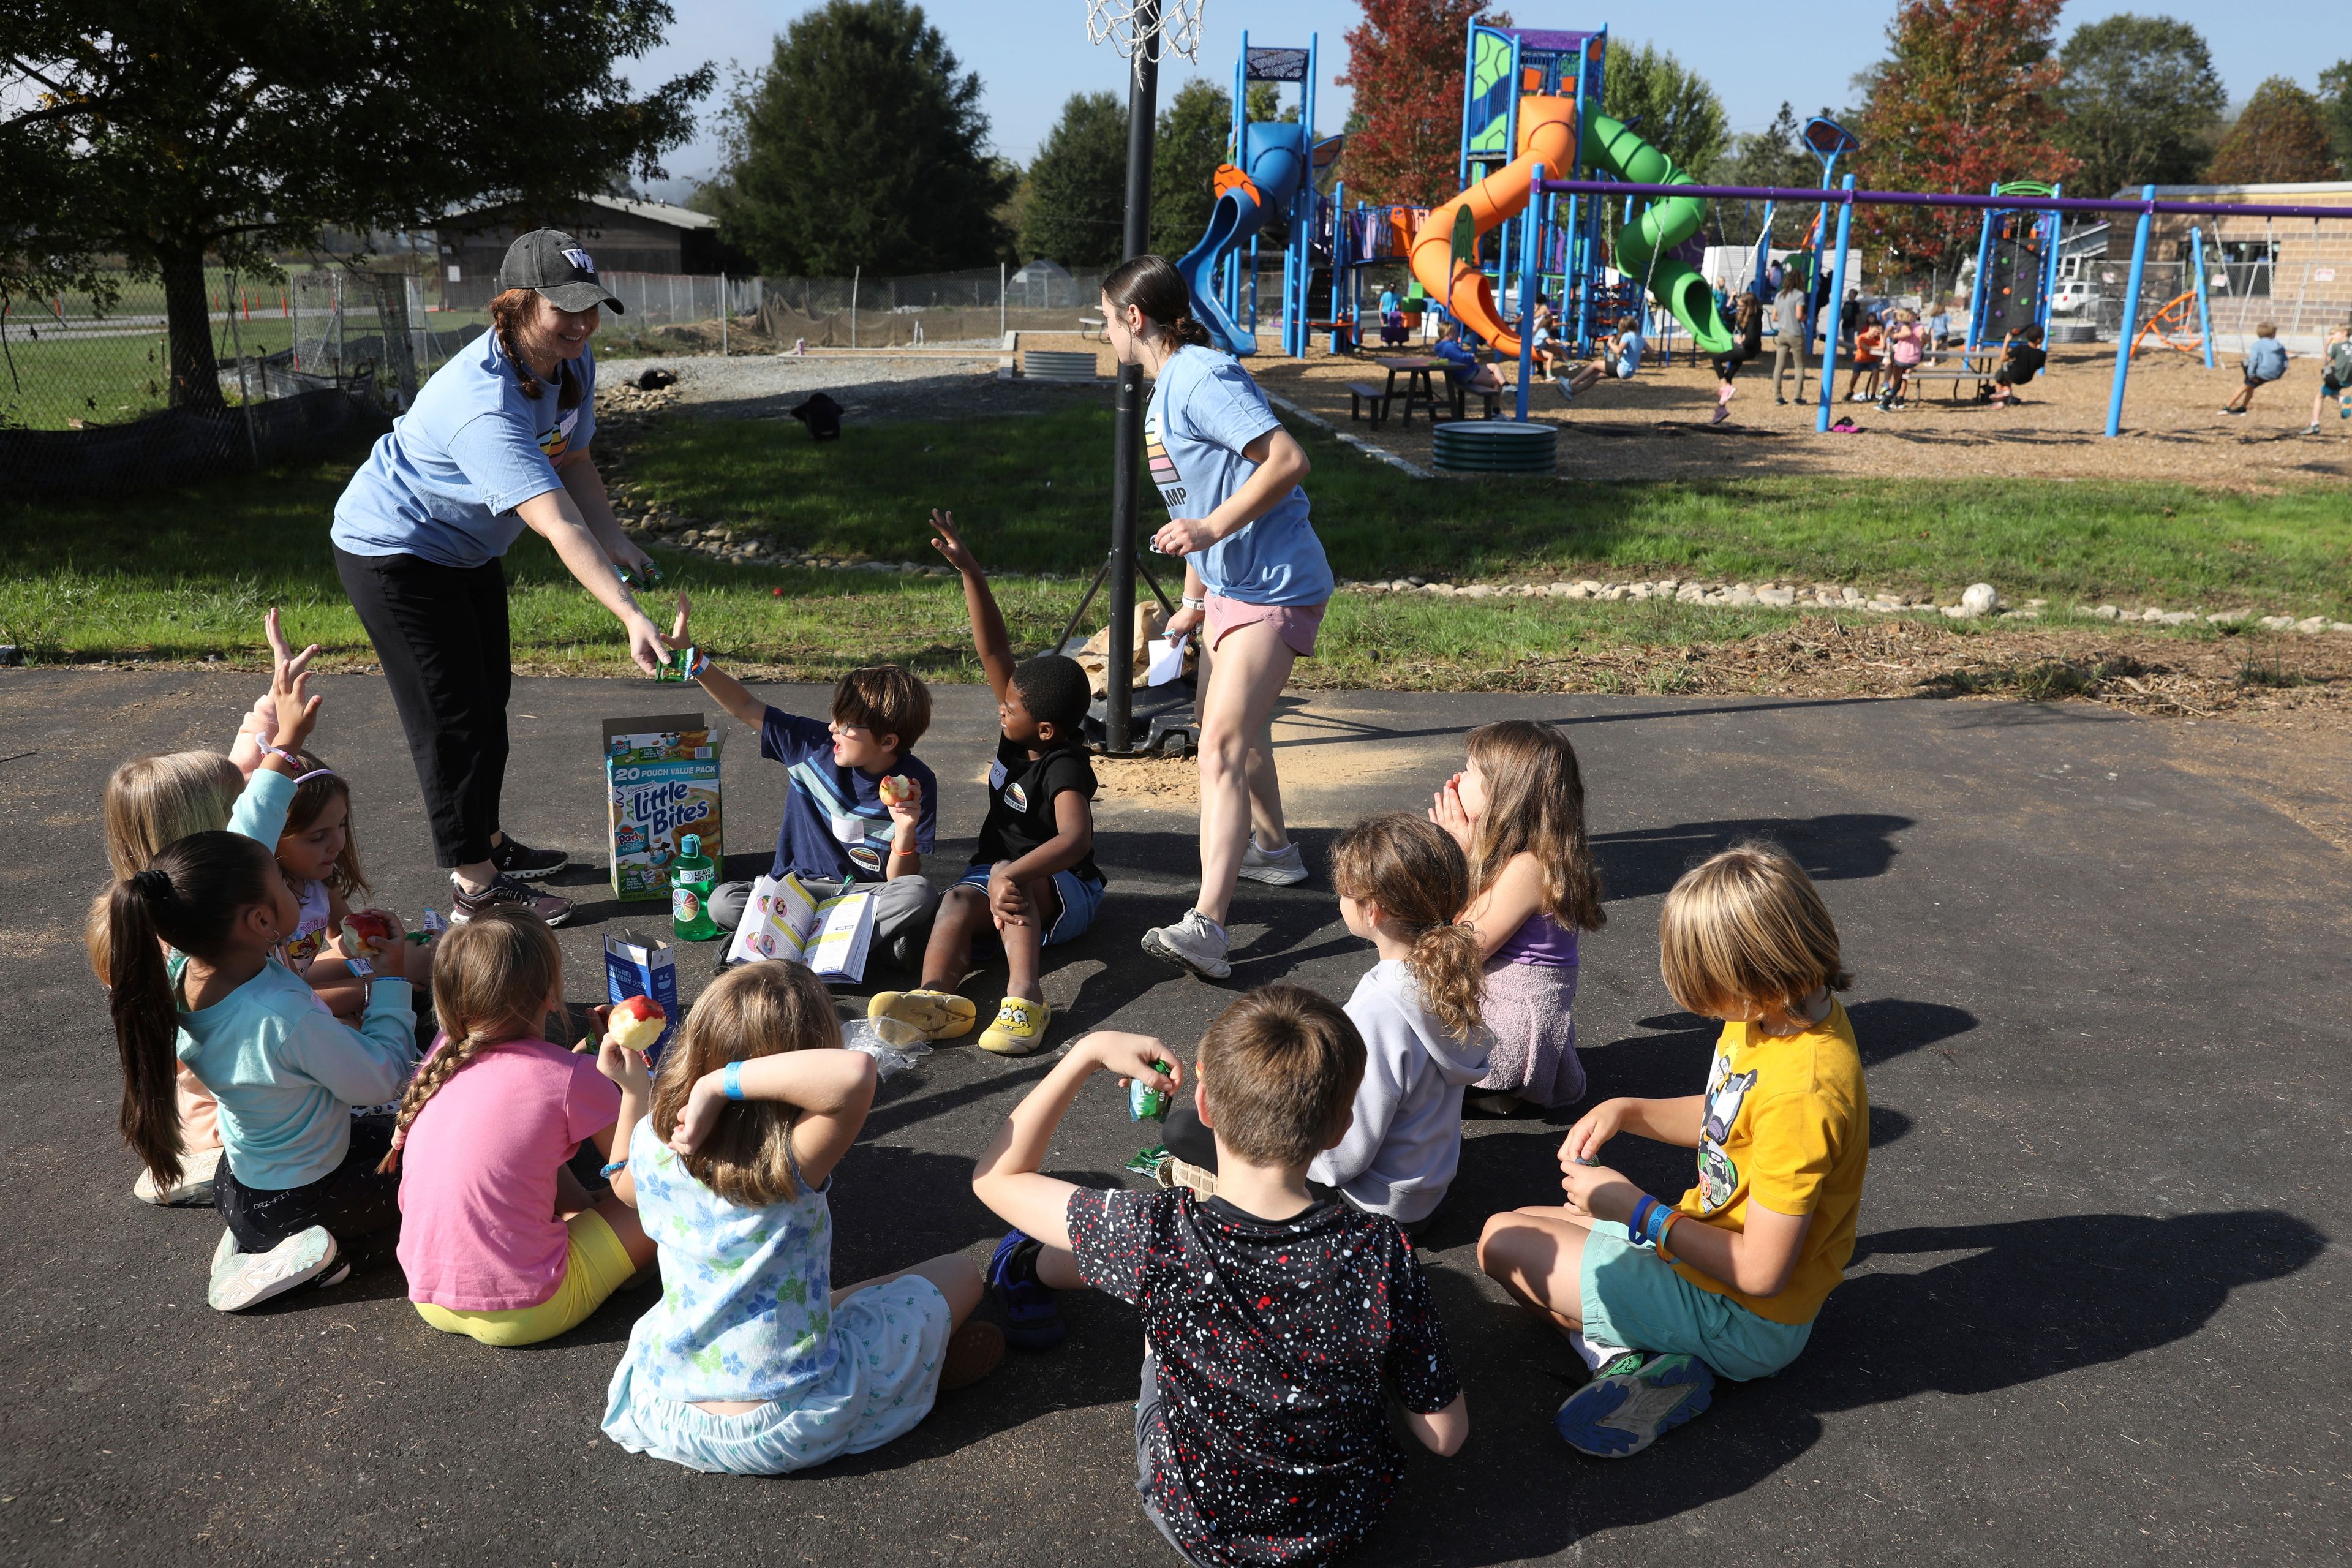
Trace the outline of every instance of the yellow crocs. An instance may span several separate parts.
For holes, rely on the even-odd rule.
[[[1034,1053],[1043,1046],[1051,1011],[1045,1002],[1009,996],[1003,999],[994,1023],[976,1041],[982,1048],[1004,1056],[1024,1056]]]
[[[976,1004],[962,995],[927,989],[917,989],[902,992],[887,991],[874,994],[869,1004],[867,1017],[877,1019],[887,1018],[910,1027],[929,1040],[961,1038],[973,1028],[977,1019]]]

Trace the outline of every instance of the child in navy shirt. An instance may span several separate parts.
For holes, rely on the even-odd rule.
[[[1006,990],[993,1020],[976,1043],[999,1055],[1025,1056],[1042,1047],[1051,1013],[1041,988],[1042,949],[1074,940],[1090,927],[1102,900],[1105,880],[1092,858],[1091,799],[1097,784],[1085,752],[1084,726],[1091,696],[1087,676],[1073,658],[1045,654],[1015,665],[1003,619],[980,565],[954,530],[952,515],[933,511],[934,545],[961,575],[977,652],[997,699],[1002,736],[989,778],[991,801],[970,868],[942,899],[915,991],[877,993],[869,1005],[869,1017],[889,1017],[932,1039],[961,1037],[978,1022],[977,1006],[957,992],[971,962],[975,940],[998,939],[1008,962]]]
[[[922,858],[934,847],[937,777],[911,751],[930,721],[931,701],[926,684],[901,665],[877,665],[851,670],[835,687],[830,724],[784,712],[761,700],[698,653],[691,675],[727,711],[761,732],[761,755],[788,768],[792,781],[770,876],[793,875],[816,900],[856,889],[874,894],[875,946],[899,967],[912,967],[921,953],[940,902],[922,872]],[[710,905],[713,921],[730,930],[740,921],[751,885],[739,880],[716,889]],[[688,603],[683,592],[671,641],[680,648],[688,646]],[[882,783],[895,776],[912,786],[901,798],[885,802]]]

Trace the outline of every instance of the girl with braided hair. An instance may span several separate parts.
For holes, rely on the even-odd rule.
[[[299,912],[268,845],[239,833],[209,829],[178,839],[108,895],[110,1002],[125,1079],[121,1129],[159,1188],[169,1190],[182,1175],[182,1134],[175,1096],[174,1061],[184,1062],[216,1097],[222,1152],[214,1195],[227,1228],[215,1255],[207,1300],[218,1310],[242,1310],[312,1280],[331,1285],[349,1271],[351,1244],[399,1223],[392,1183],[373,1169],[390,1137],[389,1118],[354,1119],[352,1109],[395,1095],[413,1068],[413,1020],[400,944],[385,954],[359,1029],[337,1021],[277,953]]]
[[[500,1347],[538,1343],[577,1326],[656,1255],[627,1199],[625,1173],[619,1173],[614,1192],[593,1203],[565,1165],[584,1141],[611,1156],[622,1152],[651,1100],[646,1063],[606,1034],[593,1058],[543,1038],[547,1017],[563,1013],[562,952],[546,923],[526,910],[491,910],[445,934],[435,963],[435,1005],[442,1034],[403,1099],[383,1170],[399,1173],[403,1228],[398,1252],[417,1311],[431,1327]],[[604,1026],[610,1009],[598,1006],[591,1014]]]

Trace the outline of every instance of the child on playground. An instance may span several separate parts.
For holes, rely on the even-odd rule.
[[[1091,925],[1102,901],[1106,880],[1093,860],[1091,800],[1098,786],[1085,751],[1084,725],[1092,696],[1085,672],[1073,658],[1050,653],[1014,664],[1009,636],[982,570],[954,528],[952,513],[933,510],[933,545],[961,576],[975,648],[997,700],[1002,736],[990,775],[990,804],[969,869],[942,899],[922,961],[918,989],[877,993],[869,1003],[869,1016],[895,1018],[931,1040],[961,1037],[977,1023],[977,1007],[957,993],[972,959],[974,941],[992,936],[1003,944],[1008,965],[1006,993],[978,1045],[996,1054],[1021,1057],[1043,1047],[1050,1017],[1040,978],[1043,949],[1074,941]]]
[[[1730,403],[1735,394],[1734,382],[1741,367],[1761,356],[1762,310],[1755,293],[1745,289],[1732,300],[1731,325],[1736,342],[1729,353],[1713,357],[1712,365],[1718,381],[1717,403],[1709,423],[1717,426],[1727,421]]]
[[[1307,1173],[1317,1155],[1341,1145],[1367,1057],[1364,1042],[1339,1006],[1305,988],[1275,984],[1248,994],[1224,1011],[1202,1037],[1191,1083],[1170,1046],[1143,1035],[1098,1033],[1081,1037],[1011,1115],[974,1169],[974,1194],[1013,1226],[991,1261],[990,1282],[1011,1318],[1013,1342],[1045,1349],[1064,1337],[1056,1292],[1089,1286],[1137,1306],[1147,1342],[1133,1429],[1144,1512],[1187,1563],[1324,1564],[1356,1548],[1382,1514],[1403,1468],[1387,1417],[1387,1391],[1393,1387],[1415,1438],[1440,1456],[1457,1453],[1467,1435],[1466,1405],[1429,1287],[1408,1240],[1392,1219],[1311,1194]],[[1038,1173],[1056,1129],[1087,1079],[1099,1069],[1170,1092],[1188,1089],[1218,1148],[1218,1195],[1203,1200],[1182,1187],[1149,1193],[1082,1187]]]
[[[2242,386],[2220,411],[2226,416],[2241,416],[2249,412],[2252,395],[2260,388],[2284,377],[2289,358],[2286,349],[2277,341],[2275,323],[2264,321],[2257,325],[2255,341],[2249,348],[2244,358]]]
[[[1344,1141],[1317,1155],[1307,1170],[1310,1192],[1336,1194],[1362,1211],[1387,1215],[1413,1235],[1443,1205],[1459,1163],[1463,1091],[1486,1071],[1491,1039],[1481,1020],[1483,977],[1475,931],[1456,919],[1469,894],[1468,868],[1458,845],[1433,824],[1407,813],[1391,813],[1367,819],[1340,836],[1332,848],[1331,873],[1343,922],[1351,934],[1372,944],[1379,960],[1359,984],[1343,1011],[1365,1041],[1368,1060]],[[1163,1140],[1171,1158],[1163,1184],[1181,1182],[1202,1196],[1215,1195],[1218,1156],[1213,1136],[1188,1099],[1179,1096],[1167,1115]]]
[[[1590,848],[1584,793],[1577,754],[1564,734],[1549,724],[1516,719],[1481,726],[1468,736],[1465,766],[1438,791],[1427,816],[1460,845],[1469,868],[1471,893],[1458,917],[1475,930],[1485,976],[1483,1016],[1495,1039],[1488,1072],[1477,1083],[1469,1103],[1490,1114],[1516,1115],[1527,1105],[1549,1108],[1572,1104],[1585,1094],[1586,1078],[1576,1047],[1573,1010],[1578,984],[1580,934],[1603,925],[1601,880]]]
[[[2346,399],[2347,389],[2352,389],[2352,326],[2337,326],[2328,335],[2323,349],[2320,389],[2315,396],[2307,434],[2319,434],[2322,408],[2331,399],[2336,401],[2340,418],[2352,418],[2352,400]]]
[[[1494,364],[1481,364],[1473,350],[1462,341],[1462,328],[1458,321],[1449,319],[1440,326],[1438,341],[1432,349],[1433,354],[1448,362],[1446,373],[1450,380],[1460,384],[1472,394],[1500,393],[1503,387],[1500,373]]]
[[[1877,311],[1869,311],[1863,320],[1858,331],[1853,335],[1853,363],[1847,402],[1872,402],[1879,394],[1882,352],[1885,344],[1886,333]],[[1865,377],[1870,384],[1867,391],[1862,389]]]
[[[916,965],[940,902],[921,867],[935,840],[938,787],[935,773],[912,752],[931,721],[932,702],[926,683],[901,665],[885,664],[855,668],[836,681],[827,723],[785,712],[761,700],[696,648],[688,672],[716,702],[761,735],[761,756],[786,767],[790,782],[770,876],[794,876],[815,900],[862,889],[873,898],[874,943],[898,968]],[[732,931],[741,920],[752,884],[737,880],[714,889],[709,909],[715,923]],[[676,648],[691,648],[689,599],[680,591],[670,642]],[[880,786],[894,775],[912,784],[911,792],[886,801]]]
[[[1559,1149],[1566,1204],[1494,1215],[1479,1240],[1480,1267],[1574,1342],[1598,1374],[1559,1407],[1555,1425],[1569,1444],[1593,1457],[1624,1458],[1706,1409],[1717,1374],[1742,1381],[1773,1374],[1795,1360],[1852,1253],[1869,1152],[1869,1107],[1853,1027],[1833,993],[1848,986],[1835,927],[1812,884],[1794,860],[1772,847],[1746,845],[1715,856],[1682,878],[1669,894],[1661,920],[1662,973],[1676,1003],[1725,1022],[1703,1093],[1675,1100],[1608,1100],[1576,1123]],[[1622,1131],[1697,1150],[1697,1184],[1671,1205],[1598,1162],[1604,1144]]]
[[[317,756],[304,750],[296,758],[301,769],[276,850],[277,860],[296,897],[299,915],[283,955],[338,1018],[355,1025],[364,1011],[367,976],[373,973],[373,961],[363,952],[347,953],[341,927],[351,911],[350,898],[370,890],[350,824],[350,795],[347,783]],[[404,972],[416,995],[429,988],[434,943],[410,944]]]
[[[383,1170],[399,1177],[403,1226],[397,1251],[417,1313],[433,1328],[498,1347],[534,1344],[574,1328],[656,1255],[633,1209],[615,1194],[593,1202],[565,1164],[584,1141],[622,1160],[650,1095],[644,1059],[606,1035],[593,1058],[543,1039],[546,1018],[564,1014],[562,954],[552,930],[528,910],[487,910],[446,934],[435,983],[440,1037],[402,1100]],[[610,1009],[592,1009],[601,1024]]]
[[[1629,314],[1617,321],[1615,335],[1602,340],[1600,353],[1560,385],[1564,400],[1570,400],[1605,378],[1631,379],[1639,372],[1646,347],[1638,317]]]
[[[1906,405],[1912,375],[1924,358],[1925,336],[1915,314],[1907,310],[1897,310],[1886,332],[1885,356],[1889,366],[1889,377],[1877,404],[1883,412]]]
[[[761,963],[729,971],[702,994],[661,1061],[649,1115],[633,1128],[613,1194],[642,1215],[644,1232],[658,1239],[664,1293],[635,1324],[610,1384],[602,1428],[620,1447],[705,1472],[775,1476],[876,1447],[914,1428],[940,1393],[979,1380],[1003,1358],[1003,1331],[969,1319],[983,1295],[980,1275],[969,1259],[950,1254],[836,1289],[832,1285],[834,1173],[861,1131],[877,1082],[872,1058],[843,1047],[834,1004],[823,983],[800,964]]]
[[[2037,323],[2004,335],[2003,360],[1994,373],[1995,389],[1988,400],[1992,406],[2002,406],[2020,400],[2017,389],[2030,383],[2043,368],[2048,359],[2042,346],[2044,330]]]
[[[373,1169],[390,1143],[390,1118],[354,1119],[352,1110],[397,1095],[415,1065],[404,942],[384,953],[359,1030],[336,1021],[278,954],[299,915],[295,898],[271,854],[292,788],[291,753],[315,724],[319,700],[308,697],[306,674],[287,682],[281,663],[276,734],[292,746],[269,752],[257,771],[247,832],[205,829],[176,840],[109,893],[106,952],[111,1010],[125,1077],[121,1124],[159,1192],[171,1192],[183,1175],[175,1060],[215,1096],[221,1148],[214,1196],[226,1226],[213,1260],[207,1300],[219,1310],[238,1310],[314,1279],[332,1284],[349,1271],[352,1244],[398,1223],[393,1183]]]

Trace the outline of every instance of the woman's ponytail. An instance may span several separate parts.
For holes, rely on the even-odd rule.
[[[1179,315],[1169,326],[1170,334],[1181,344],[1189,346],[1210,347],[1213,343],[1211,335],[1204,326],[1188,313]]]
[[[1192,316],[1191,290],[1175,266],[1162,256],[1149,254],[1128,259],[1105,277],[1101,290],[1114,311],[1122,314],[1131,307],[1139,310],[1149,327],[1156,327],[1181,346],[1210,346],[1213,342],[1205,327]]]
[[[1483,1023],[1484,967],[1475,928],[1458,919],[1471,897],[1467,862],[1455,840],[1423,817],[1398,811],[1369,818],[1339,836],[1331,851],[1334,887],[1347,897],[1376,904],[1384,921],[1411,937],[1412,948],[1405,961],[1425,1008],[1454,1037],[1466,1039]]]
[[[219,953],[242,910],[264,900],[267,875],[278,874],[268,849],[254,839],[224,831],[204,831],[178,840],[164,847],[152,865],[115,884],[106,900],[106,976],[123,1079],[119,1130],[160,1188],[178,1183],[183,1152],[176,1098],[177,1007],[163,949],[164,943],[208,962]]]

